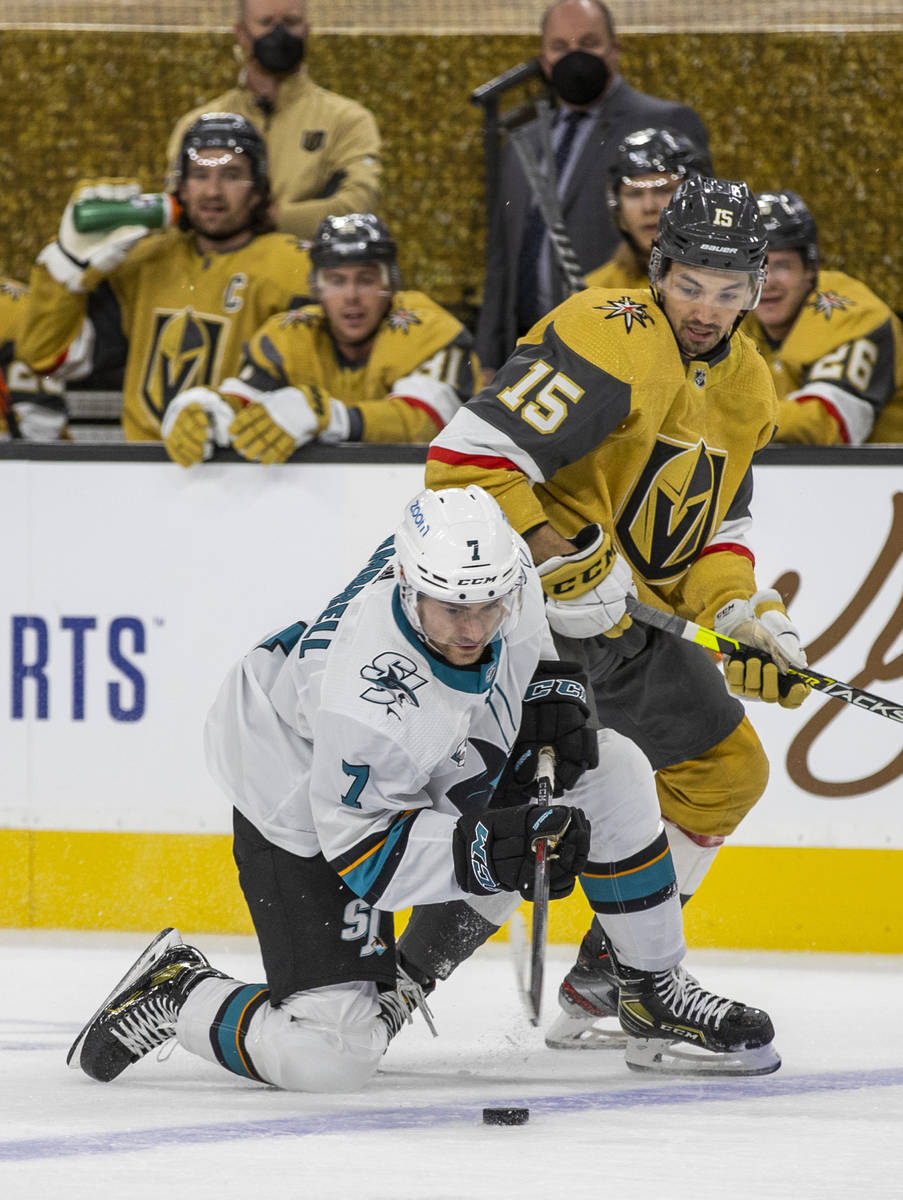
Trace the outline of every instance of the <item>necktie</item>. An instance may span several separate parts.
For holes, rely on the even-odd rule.
[[[538,205],[534,201],[528,212],[518,258],[518,291],[517,300],[518,324],[524,332],[543,314],[539,310],[537,266],[539,255],[546,230],[545,224]],[[563,131],[554,153],[556,179],[560,180],[570,155],[576,133],[581,123],[589,114],[581,111],[568,111],[563,118]]]

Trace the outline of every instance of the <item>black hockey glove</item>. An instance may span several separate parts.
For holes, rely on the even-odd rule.
[[[474,895],[487,895],[501,891],[518,892],[526,899],[532,899],[535,862],[535,840],[542,835],[557,839],[549,854],[550,898],[559,899],[568,896],[573,890],[576,876],[585,868],[589,850],[590,828],[587,818],[581,809],[564,805],[543,806],[523,805],[459,818],[453,836],[453,850],[456,879],[462,889]]]
[[[585,672],[577,663],[541,660],[524,695],[520,728],[507,765],[495,792],[498,805],[521,804],[537,794],[535,780],[539,750],[546,745],[552,746],[556,759],[554,797],[559,797],[573,786],[586,770],[599,764],[596,732],[587,725],[588,709]]]

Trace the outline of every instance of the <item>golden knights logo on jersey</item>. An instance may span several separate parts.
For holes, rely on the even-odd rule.
[[[386,706],[386,712],[400,719],[400,710],[406,703],[419,708],[419,702],[414,691],[428,681],[417,672],[417,664],[407,657],[396,652],[385,652],[377,655],[371,663],[363,667],[360,672],[361,677],[374,685],[361,692],[361,698],[369,702]]]
[[[389,313],[387,320],[388,325],[390,329],[399,331],[405,334],[415,325],[421,325],[422,321],[419,315],[412,310],[400,308]]]
[[[616,532],[624,554],[638,572],[651,583],[662,583],[676,578],[688,568],[707,544],[712,531],[726,459],[726,452],[710,448],[701,440],[693,445],[659,437],[645,466],[616,520]]]
[[[311,326],[316,324],[320,318],[317,312],[300,308],[287,311],[282,317],[280,321],[280,328],[293,328],[301,326]]]
[[[8,297],[14,301],[18,301],[24,298],[27,294],[27,289],[24,285],[12,280],[5,279],[0,282],[0,294]]]
[[[629,333],[632,329],[635,322],[642,328],[646,328],[646,323],[655,324],[652,314],[648,312],[646,303],[637,302],[625,295],[618,300],[609,302],[595,307],[606,312],[605,320],[610,320],[620,317],[624,318],[626,331]]]
[[[142,397],[153,413],[161,420],[169,403],[177,393],[193,386],[215,384],[219,378],[219,360],[229,318],[195,312],[191,309],[155,311],[142,388]]]
[[[852,307],[856,303],[852,299],[840,296],[835,291],[819,291],[811,299],[806,302],[806,307],[813,309],[816,314],[824,315],[826,320],[830,320],[834,311],[844,311]]]

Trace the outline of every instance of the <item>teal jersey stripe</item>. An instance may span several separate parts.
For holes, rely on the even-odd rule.
[[[373,904],[379,895],[372,892],[379,878],[396,849],[401,837],[407,837],[416,812],[412,812],[395,822],[387,834],[384,842],[353,868],[341,873],[341,877],[354,893]],[[385,889],[379,888],[379,894]]]

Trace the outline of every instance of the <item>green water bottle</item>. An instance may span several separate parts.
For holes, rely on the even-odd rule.
[[[75,203],[73,209],[73,221],[76,231],[80,233],[105,232],[125,225],[141,225],[151,229],[165,229],[174,224],[181,210],[174,197],[165,193],[139,194],[124,200],[93,198],[80,200]]]

